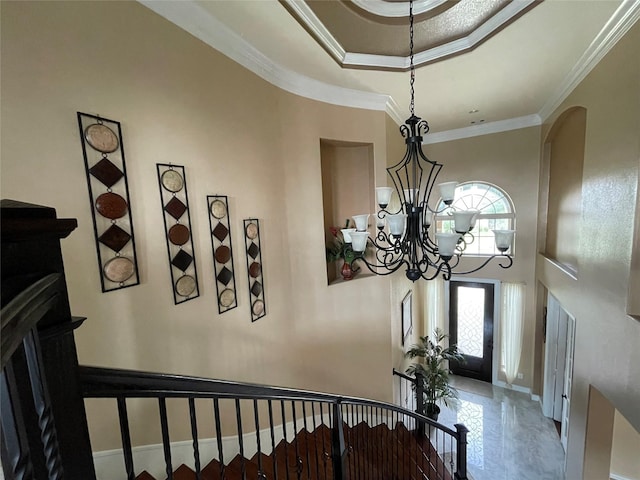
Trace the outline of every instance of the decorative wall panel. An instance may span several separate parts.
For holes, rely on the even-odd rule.
[[[230,224],[228,205],[228,200],[226,196],[216,195],[208,195],[207,200],[213,256],[213,260],[217,293],[218,312],[223,313],[237,307],[237,292],[236,288]]]
[[[193,245],[186,178],[183,166],[167,164],[157,164],[157,170],[165,231],[174,300],[176,305],[198,297],[199,295],[195,253]]]
[[[251,320],[255,321],[266,315],[266,307],[264,291],[263,266],[261,251],[260,232],[258,219],[244,219],[244,231],[246,250],[249,291]]]
[[[125,156],[120,123],[116,121],[84,113],[78,112],[77,114],[86,173],[94,231],[102,291],[107,292],[140,284],[129,192],[126,174]]]

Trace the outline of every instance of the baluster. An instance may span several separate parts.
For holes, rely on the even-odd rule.
[[[169,437],[167,416],[166,405],[166,398],[161,396],[158,400],[159,404],[159,409],[160,415],[163,446],[165,460],[167,479],[169,480],[173,480],[173,471],[171,461],[171,453]]]
[[[365,479],[371,478],[368,472],[367,451],[367,445],[365,439],[365,430],[364,423],[365,425],[364,408],[362,405],[358,405],[356,408],[359,413],[359,424],[360,426],[359,433],[361,449],[362,469],[363,475]]]
[[[320,479],[319,465],[318,454],[318,449],[317,434],[318,436],[315,408],[315,402],[312,401],[311,404],[312,417],[313,427],[314,451],[315,455],[316,473],[316,479]]]
[[[393,421],[394,429],[394,440],[393,445],[395,448],[394,460],[395,464],[395,474],[397,478],[399,474],[399,466],[398,443],[399,445],[398,437],[399,433],[398,428],[398,412],[392,412],[392,419],[395,414],[395,420]]]
[[[223,480],[225,477],[225,464],[223,454],[223,448],[221,426],[220,414],[219,405],[219,399],[215,397],[213,401],[214,407],[215,426],[216,432],[216,439],[219,459],[220,467],[220,479]]]
[[[242,479],[246,480],[246,467],[244,454],[243,433],[240,401],[237,397],[235,400],[236,415],[237,427],[237,431],[239,447],[239,451],[241,462],[241,471]]]
[[[274,432],[273,415],[272,400],[270,399],[266,402],[268,402],[268,409],[269,423],[271,442],[272,448],[272,452],[274,471],[274,479],[277,480],[278,478],[277,456],[276,451],[275,435]]]
[[[51,407],[44,371],[39,353],[39,346],[34,327],[24,338],[23,342],[34,404],[38,417],[38,422],[45,460],[46,467],[49,475],[49,480],[59,480],[63,479],[62,463],[59,452],[59,447],[53,414]]]
[[[283,433],[285,444],[284,443],[285,457],[285,465],[286,479],[289,480],[290,474],[289,475],[288,452],[288,443],[286,430],[287,430],[286,422],[285,409],[285,405],[283,400],[280,401],[281,407],[281,411],[282,423]]]
[[[2,412],[2,434],[3,446],[6,451],[2,458],[3,468],[11,469],[6,477],[11,478],[11,472],[16,480],[33,480],[33,466],[28,445],[23,413],[16,389],[16,383],[11,360],[1,372],[0,395],[0,408]]]
[[[201,468],[199,448],[197,426],[196,414],[195,407],[195,402],[194,397],[189,397],[188,399],[190,416],[190,420],[192,437],[193,441],[194,459],[194,463],[196,475],[196,480],[201,480]]]
[[[341,401],[340,399],[335,403],[333,405],[333,429],[332,444],[334,480],[342,480],[346,479],[346,452],[344,440],[343,425],[341,405]]]
[[[349,475],[355,479],[359,472],[357,468],[356,459],[356,450],[354,436],[354,430],[355,426],[354,419],[354,405],[346,405],[346,412],[347,422],[350,426],[347,437],[349,453],[350,458],[348,463],[349,463],[351,470]]]
[[[303,423],[304,428],[306,437],[306,449],[307,471],[307,478],[311,478],[309,450],[310,445],[309,444],[311,437],[308,430],[306,411],[305,401],[302,401]]]
[[[324,477],[326,480],[327,476],[327,464],[326,466],[328,454],[325,444],[325,441],[324,428],[321,436],[322,440],[323,457]],[[320,403],[320,416],[321,424],[325,426],[326,426],[324,418],[324,404]]]
[[[258,474],[259,478],[266,478],[266,475],[264,474],[262,462],[261,447],[260,430],[259,421],[258,404],[256,399],[253,400],[254,418],[256,434],[257,449],[258,463],[258,470],[259,470]]]
[[[365,439],[367,447],[367,454],[370,472],[370,478],[374,478],[374,475],[377,468],[373,459],[373,447],[371,427],[372,423],[371,413],[371,409],[368,405],[364,407],[365,410],[367,427],[368,427],[365,431],[366,438]]]
[[[135,480],[132,450],[129,427],[127,410],[126,405],[126,401],[124,397],[118,397],[117,402],[119,417],[123,451],[126,472],[128,480]]]
[[[297,424],[295,404],[295,401],[291,401],[292,414],[293,418],[294,434],[293,442],[294,441],[296,461],[296,473],[299,480],[301,479],[302,470],[303,470],[302,464],[302,460],[299,453],[298,433]]]

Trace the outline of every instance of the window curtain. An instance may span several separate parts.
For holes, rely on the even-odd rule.
[[[431,281],[426,282],[426,290],[424,310],[426,314],[425,330],[422,335],[431,337],[435,329],[438,328],[445,330],[445,305],[444,280],[439,276]]]
[[[525,286],[524,284],[508,283],[503,283],[501,287],[502,304],[501,308],[502,330],[501,341],[502,363],[508,384],[512,384],[517,375],[521,356],[523,337]]]

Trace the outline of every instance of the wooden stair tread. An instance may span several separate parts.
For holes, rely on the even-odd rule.
[[[145,470],[136,476],[136,480],[156,480],[155,477],[154,477]]]
[[[402,422],[396,422],[394,429],[390,429],[387,424],[382,423],[372,427],[363,421],[353,427],[343,424],[343,431],[347,450],[346,465],[348,478],[419,480],[452,480],[452,475],[429,438],[419,436]],[[237,455],[223,467],[215,458],[202,468],[201,480],[242,480],[243,467],[247,480],[264,479],[271,480],[277,477],[281,479],[306,480],[329,480],[333,479],[332,446],[332,429],[321,423],[312,432],[302,428],[294,438],[281,439],[270,454],[256,453],[249,459]],[[186,465],[180,465],[173,474],[173,480],[196,480],[196,473]],[[156,480],[146,470],[137,475],[136,480]]]

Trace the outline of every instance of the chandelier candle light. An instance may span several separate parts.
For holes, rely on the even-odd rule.
[[[429,201],[442,165],[428,159],[422,150],[423,135],[430,131],[427,122],[414,114],[414,92],[415,70],[413,59],[413,0],[411,0],[409,13],[410,29],[410,116],[400,128],[406,144],[406,152],[402,161],[386,169],[395,187],[376,187],[376,198],[379,208],[376,217],[377,234],[372,238],[367,230],[369,214],[353,216],[356,226],[355,231],[343,232],[345,241],[351,241],[356,256],[375,274],[384,275],[393,273],[406,264],[406,277],[413,281],[420,278],[431,280],[442,274],[445,280],[449,280],[452,274],[468,274],[480,270],[497,256],[505,260],[498,265],[503,268],[510,268],[514,261],[509,251],[512,247],[515,230],[493,230],[497,249],[500,254],[490,256],[474,269],[463,271],[456,270],[467,245],[474,241],[473,230],[479,212],[475,210],[460,210],[452,207],[458,182],[439,183],[437,187],[445,207],[439,210],[429,207]],[[435,214],[448,214],[452,216],[455,233],[432,233],[431,229],[435,230]],[[388,210],[394,189],[400,201],[399,209],[393,212]],[[364,254],[368,242],[375,247],[375,259],[369,259]]]

